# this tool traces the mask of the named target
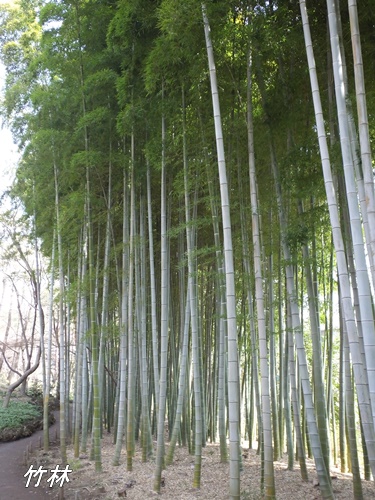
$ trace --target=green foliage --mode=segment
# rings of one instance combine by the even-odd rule
[[[308,243],[308,228],[304,221],[297,219],[294,224],[289,224],[288,229],[287,227],[286,241],[293,255],[295,254],[297,250],[300,250],[302,246]]]
[[[76,471],[82,468],[82,464],[80,459],[70,459],[69,462],[69,467],[72,471]]]
[[[29,421],[41,417],[41,413],[39,409],[34,405],[30,403],[26,402],[16,401],[11,401],[6,409],[0,407],[0,432],[7,428],[16,428],[20,426],[25,425]]]
[[[197,233],[192,255],[196,263],[202,331],[209,338],[215,339],[216,332],[211,319],[220,315],[216,300],[208,298],[217,277],[212,221],[212,205],[216,208],[220,228],[219,192],[215,138],[200,1],[192,0],[146,0],[65,2],[25,0],[0,9],[1,57],[7,69],[6,87],[1,106],[3,116],[11,126],[22,154],[11,196],[21,201],[29,222],[33,220],[45,254],[50,256],[55,225],[55,167],[58,175],[58,189],[64,269],[70,269],[69,283],[63,299],[69,303],[72,323],[76,320],[78,290],[88,296],[88,283],[79,281],[83,229],[86,222],[87,172],[90,178],[90,200],[94,263],[98,285],[97,314],[100,318],[109,164],[112,170],[111,243],[108,302],[108,324],[103,330],[109,353],[117,360],[120,326],[123,207],[123,178],[129,172],[130,158],[133,151],[136,205],[146,192],[146,168],[150,169],[157,290],[160,285],[160,173],[163,153],[165,158],[168,207],[168,230],[172,308],[181,300],[176,282],[186,278],[186,259],[183,152],[185,138],[188,167],[188,188],[191,205],[191,226]],[[319,296],[330,271],[331,234],[316,135],[298,2],[260,2],[254,3],[217,0],[206,2],[215,54],[229,185],[237,293],[237,314],[243,333],[249,330],[248,311],[243,302],[248,290],[243,268],[243,246],[240,215],[245,217],[245,232],[251,242],[251,211],[249,199],[246,70],[250,48],[252,52],[254,132],[256,165],[264,255],[274,255],[274,286],[281,282],[277,300],[283,305],[284,261],[279,255],[280,233],[270,155],[270,136],[274,143],[287,216],[286,238],[299,277],[303,274],[302,244],[315,245],[316,275]],[[311,10],[320,82],[324,89],[328,80],[326,68],[326,13],[319,1]],[[374,66],[372,34],[365,32],[366,67]],[[335,172],[342,171],[341,151],[338,142],[331,150]],[[370,80],[367,92],[371,117],[375,106],[373,85]],[[251,348],[244,335],[240,342],[239,355],[243,364],[244,345]],[[161,116],[165,119],[166,137],[162,145]],[[170,315],[177,326],[180,319],[173,308]],[[243,492],[243,498],[259,497],[256,492]],[[135,228],[138,243],[139,216],[137,212]],[[299,294],[298,303],[306,308],[305,298]],[[311,342],[306,340],[307,352],[311,358]],[[309,323],[304,317],[305,333],[309,332]],[[374,23],[362,18],[369,30]],[[182,134],[183,112],[187,130]],[[145,272],[148,288],[149,270],[147,262]],[[275,316],[283,324],[275,303]],[[371,138],[375,141],[375,128],[371,126]],[[82,333],[88,341],[92,330]],[[251,291],[254,287],[252,274],[249,278]],[[10,247],[8,257],[14,256],[14,248]],[[182,89],[185,102],[182,111]]]
[[[34,380],[32,384],[29,388],[27,392],[28,396],[31,398],[32,402],[39,405],[40,406],[42,406],[43,402],[43,387],[41,382],[36,380]]]

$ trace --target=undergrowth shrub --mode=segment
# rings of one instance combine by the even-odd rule
[[[29,421],[41,417],[41,413],[39,409],[34,405],[27,402],[15,401],[11,401],[6,409],[0,407],[0,432],[6,428],[16,428],[21,426],[25,424]]]
[[[27,395],[31,398],[32,402],[41,406],[43,405],[43,387],[41,383],[37,381],[34,381],[30,387],[27,392]]]

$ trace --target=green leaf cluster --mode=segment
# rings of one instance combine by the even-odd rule
[[[40,409],[36,406],[32,404],[27,402],[15,401],[11,401],[6,409],[0,407],[0,432],[7,428],[16,428],[26,424],[29,421],[41,417],[41,413]]]

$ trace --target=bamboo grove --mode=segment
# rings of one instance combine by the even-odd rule
[[[155,460],[154,489],[159,493],[162,470],[172,463],[176,444],[187,447],[194,458],[193,487],[200,488],[202,448],[208,442],[220,442],[221,461],[229,461],[228,498],[239,499],[241,494],[241,445],[257,441],[262,457],[264,498],[276,498],[273,461],[286,452],[290,470],[298,458],[302,480],[307,480],[306,455],[314,458],[322,498],[334,498],[329,469],[332,463],[353,474],[353,498],[362,498],[361,481],[375,476],[375,325],[374,318],[375,240],[374,174],[371,151],[374,129],[375,14],[370,1],[319,1],[130,0],[23,0],[1,7],[1,57],[7,72],[1,111],[22,153],[11,197],[21,200],[43,254],[50,262],[50,318],[55,317],[58,331],[61,461],[66,462],[67,437],[71,434],[76,456],[89,449],[97,471],[101,472],[101,434],[105,428],[114,434],[113,464],[132,470],[135,447],[142,448],[142,461]],[[43,343],[45,405],[49,396],[51,322],[46,324]],[[170,442],[164,442],[166,425]],[[69,398],[74,400],[70,415]]]

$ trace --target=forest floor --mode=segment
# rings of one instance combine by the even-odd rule
[[[68,462],[72,471],[69,475],[69,482],[64,485],[64,499],[69,500],[112,500],[124,497],[136,500],[141,500],[159,496],[153,490],[153,478],[155,463],[153,459],[146,463],[142,463],[141,451],[138,447],[133,462],[133,472],[127,472],[125,450],[123,450],[121,465],[117,467],[112,465],[114,451],[113,436],[105,435],[102,441],[102,457],[103,473],[96,473],[94,462],[86,455],[81,455],[79,459],[74,458],[72,446],[68,448]],[[218,445],[209,444],[203,449],[201,486],[199,490],[192,488],[194,465],[194,458],[183,448],[176,448],[174,462],[162,474],[164,485],[161,489],[161,498],[168,500],[191,500],[195,499],[210,500],[223,500],[229,498],[228,489],[229,465],[220,463],[220,451]],[[286,455],[282,460],[274,462],[277,500],[317,500],[322,498],[313,461],[308,459],[309,480],[305,483],[301,479],[298,463],[293,471],[287,470]],[[258,500],[263,498],[260,492],[260,458],[253,449],[244,451],[241,479],[241,500]],[[349,500],[353,498],[351,474],[342,474],[334,467],[331,472],[334,495],[337,500]],[[38,451],[34,461],[50,469],[59,462],[59,451],[57,447],[46,454],[42,450]],[[363,482],[363,500],[375,500],[375,482]],[[50,499],[62,498],[62,491],[53,487]]]

